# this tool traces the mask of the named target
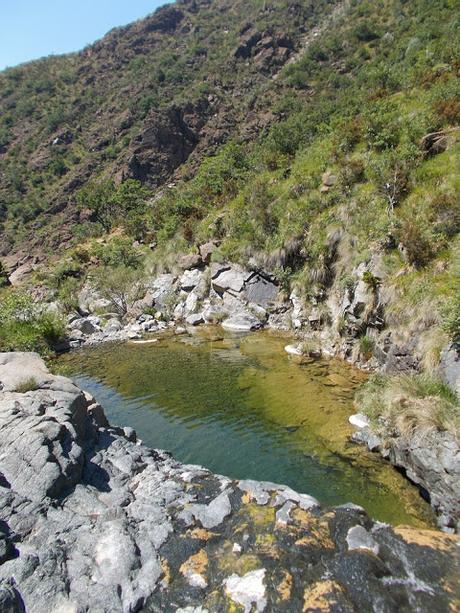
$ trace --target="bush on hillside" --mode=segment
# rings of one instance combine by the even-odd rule
[[[132,240],[128,237],[116,236],[106,244],[94,242],[92,246],[92,254],[105,266],[114,268],[120,266],[133,269],[139,267],[141,260],[141,255],[138,250],[134,248]]]
[[[2,263],[0,261],[0,288],[4,287],[10,284],[9,283],[9,282],[7,274],[4,268]]]
[[[139,181],[129,179],[116,187],[111,180],[89,183],[78,192],[77,199],[80,208],[85,209],[89,209],[92,213],[94,221],[100,224],[105,232],[109,232],[117,223],[124,224],[124,220],[127,215],[131,215],[135,212],[139,213],[145,211],[149,191],[141,185]]]
[[[443,322],[443,328],[450,338],[453,343],[460,343],[460,291],[457,290],[449,299],[442,310]]]
[[[0,297],[0,351],[35,351],[46,355],[65,334],[65,323],[58,315],[45,311],[41,305],[37,304],[29,294],[25,292],[11,289],[3,292]]]

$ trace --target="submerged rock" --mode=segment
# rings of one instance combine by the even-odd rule
[[[200,467],[181,464],[163,451],[149,449],[138,443],[133,430],[110,427],[98,402],[66,378],[51,375],[38,355],[13,353],[0,355],[0,514],[0,611],[76,611],[123,612],[134,611],[195,612],[336,610],[341,611],[446,611],[455,608],[454,590],[458,575],[458,538],[434,531],[392,527],[373,522],[361,509],[351,504],[335,509],[322,509],[315,499],[284,486],[247,480],[237,481],[216,475]],[[35,382],[29,391],[16,392],[18,374]]]

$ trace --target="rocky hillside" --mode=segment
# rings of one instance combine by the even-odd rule
[[[166,453],[142,446],[131,429],[111,428],[100,405],[65,378],[51,375],[36,354],[0,354],[0,512],[0,610],[15,613],[53,610],[198,612],[203,611],[311,611],[324,610],[353,611],[423,611],[444,612],[456,608],[455,589],[458,576],[458,537],[427,530],[388,526],[373,522],[362,509],[351,504],[334,509],[322,509],[314,498],[271,483],[231,480],[196,466],[181,465]]]
[[[116,183],[132,177],[153,188],[194,171],[202,159],[230,138],[253,140],[276,119],[275,105],[280,93],[272,80],[301,47],[306,35],[321,23],[325,22],[341,3],[326,0],[295,3],[230,0],[180,0],[129,26],[113,30],[105,38],[77,54],[41,60],[0,73],[0,218],[4,221],[1,249],[5,256],[12,247],[19,250],[26,239],[31,239],[36,252],[41,253],[41,246],[62,246],[75,236],[75,227],[88,219],[76,206],[76,192],[90,180],[112,177]],[[50,234],[50,225],[57,229]]]

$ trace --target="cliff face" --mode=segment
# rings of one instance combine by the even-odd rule
[[[384,609],[403,611],[424,610],[445,611],[454,604],[454,586],[458,575],[457,538],[436,532],[386,526],[372,522],[363,510],[350,504],[333,510],[322,509],[314,498],[279,485],[249,481],[233,481],[196,466],[184,466],[162,451],[148,449],[138,442],[133,430],[110,427],[99,404],[65,378],[51,375],[36,354],[0,354],[0,504],[2,519],[0,526],[0,603],[2,611],[88,610],[95,611],[213,611],[218,610],[297,611],[331,607],[344,611]]]

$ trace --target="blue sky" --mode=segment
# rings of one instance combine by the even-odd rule
[[[14,66],[20,63],[48,55],[77,51],[101,37],[113,27],[125,25],[154,11],[157,7],[167,3],[167,0],[0,0],[0,71],[8,66]]]

